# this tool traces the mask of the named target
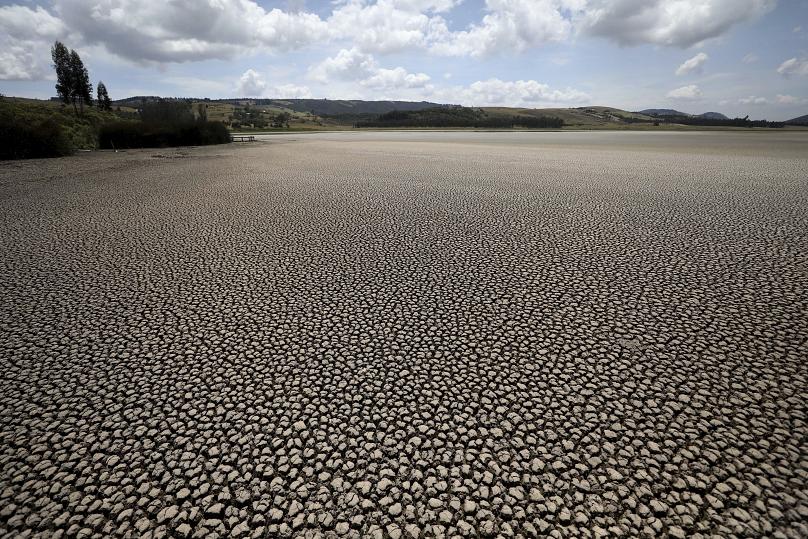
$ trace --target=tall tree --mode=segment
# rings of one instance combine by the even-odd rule
[[[77,101],[83,114],[84,103],[91,107],[92,103],[92,84],[90,83],[89,74],[79,55],[75,50],[71,50],[69,64],[73,82],[72,89],[72,94],[74,105]]]
[[[99,80],[97,87],[97,100],[99,109],[110,111],[112,108],[111,104],[111,100],[109,96],[106,88],[103,82]]]
[[[92,106],[92,85],[89,79],[89,74],[78,53],[74,50],[69,50],[63,43],[56,41],[51,50],[53,64],[57,77],[56,90],[63,103],[73,105],[74,111],[78,114],[77,103],[83,112],[84,104]]]
[[[70,53],[67,48],[63,43],[56,41],[51,50],[51,54],[53,62],[53,66],[56,72],[57,80],[55,87],[58,95],[64,104],[69,104],[73,102],[73,88],[72,73],[70,65]]]

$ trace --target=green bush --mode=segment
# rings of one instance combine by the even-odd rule
[[[77,149],[158,147],[228,143],[231,139],[229,132],[223,124],[195,119],[188,103],[159,103],[153,106],[146,105],[140,115],[152,121],[141,122],[127,117],[127,113],[100,110],[96,107],[85,107],[83,114],[76,114],[72,108],[53,102],[0,97],[0,159],[17,159],[41,157],[57,157],[71,154]]]
[[[164,125],[153,123],[140,123],[118,122],[105,125],[100,128],[99,137],[99,147],[105,149],[145,148],[221,144],[231,142],[230,133],[222,123],[216,122],[199,121],[198,122],[175,125]]]
[[[191,102],[186,100],[176,100],[160,99],[156,101],[143,102],[139,108],[139,115],[141,120],[148,124],[171,125],[185,125],[194,122],[195,118],[192,108]]]
[[[42,152],[50,156],[59,156],[68,154],[77,149],[96,149],[99,126],[109,122],[123,120],[117,113],[99,110],[95,107],[86,107],[83,114],[77,115],[71,107],[66,107],[58,103],[18,98],[0,98],[0,130],[2,130],[4,159],[23,158],[22,154],[41,156]],[[47,132],[49,138],[58,148],[53,151],[34,151],[34,147],[21,152],[18,140],[31,140],[38,133],[44,137]],[[62,136],[54,134],[54,124],[61,130]],[[63,146],[65,139],[69,147],[66,151]],[[20,155],[21,157],[6,157],[10,155]]]
[[[2,118],[0,122],[0,160],[58,157],[72,154],[73,148],[69,140],[57,122],[52,119],[47,119],[33,124],[25,123],[9,118]]]

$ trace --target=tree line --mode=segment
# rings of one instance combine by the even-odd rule
[[[223,123],[207,120],[207,104],[199,103],[195,110],[190,100],[174,99],[159,99],[150,101],[143,101],[138,108],[139,122],[125,121],[111,122],[100,127],[98,138],[99,148],[106,149],[186,146],[230,143],[231,139],[229,131]]]
[[[72,105],[76,114],[83,114],[85,105],[94,106],[92,95],[93,87],[89,77],[89,73],[80,56],[75,50],[67,48],[62,42],[56,41],[51,50],[51,55],[57,79],[56,86],[57,95],[65,105]],[[97,103],[99,109],[108,111],[112,109],[112,103],[106,87],[100,80],[97,86]]]
[[[106,149],[218,144],[231,142],[229,131],[222,123],[207,121],[207,104],[200,105],[195,114],[189,101],[158,99],[154,101],[143,102],[138,110],[139,122],[120,120],[105,123],[98,128],[97,146]],[[72,104],[77,116],[84,113],[84,105],[93,106],[93,90],[88,71],[77,52],[56,41],[51,50],[53,64],[57,77],[56,89],[59,97],[65,105]],[[97,94],[96,104],[100,110],[112,110],[112,103],[105,85],[99,80],[96,90]]]
[[[743,118],[722,119],[718,118],[710,118],[695,116],[654,116],[655,120],[655,125],[661,122],[666,123],[708,127],[736,127],[751,128],[755,127],[772,128],[782,128],[786,124],[783,122],[772,122],[765,120],[750,120],[748,115]],[[640,120],[643,122],[649,122],[646,120]]]
[[[231,143],[230,133],[224,124],[207,120],[207,104],[201,103],[195,111],[191,102],[159,99],[152,103],[144,103],[136,112],[112,111],[112,102],[105,84],[99,81],[96,87],[95,99],[88,69],[77,52],[56,41],[51,48],[58,98],[64,105],[56,108],[49,103],[36,103],[0,97],[0,160],[68,156],[77,149],[108,148],[132,148]]]
[[[480,109],[458,106],[447,106],[411,111],[405,111],[397,110],[382,114],[374,118],[364,119],[355,122],[353,127],[362,128],[408,128],[412,127],[433,128],[527,128],[531,129],[560,128],[564,125],[563,119],[555,117],[516,115],[491,115]]]
[[[242,107],[235,106],[232,115],[231,126],[235,129],[250,127],[258,129],[262,129],[267,127],[278,128],[290,128],[290,122],[293,118],[290,113],[283,111],[273,114],[266,113],[259,108],[246,105]]]

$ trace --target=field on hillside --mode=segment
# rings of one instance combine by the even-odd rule
[[[808,537],[806,520],[808,348],[808,132],[743,132],[345,132],[259,136],[260,142],[193,148],[83,153],[69,158],[0,163],[0,324],[0,535],[10,537],[336,537],[363,538],[490,537]]]
[[[290,108],[268,105],[257,104],[253,101],[246,100],[237,104],[210,102],[194,102],[194,107],[206,106],[209,120],[223,122],[234,131],[247,133],[256,132],[296,130],[294,131],[317,130],[325,130],[349,126],[348,122],[341,123],[306,112],[297,111]],[[280,125],[275,125],[276,121],[282,114],[289,119]]]
[[[564,122],[566,127],[577,128],[593,128],[627,126],[636,124],[627,123],[625,119],[642,120],[653,123],[653,118],[649,116],[606,107],[560,108],[531,109],[525,108],[491,107],[484,107],[484,110],[499,114],[517,114],[531,116],[552,116],[561,118]]]

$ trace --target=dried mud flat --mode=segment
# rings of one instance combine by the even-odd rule
[[[765,133],[387,133],[284,136],[250,146],[80,155],[69,159],[0,164],[0,534],[10,537],[403,537],[808,536],[808,365],[808,135]]]

